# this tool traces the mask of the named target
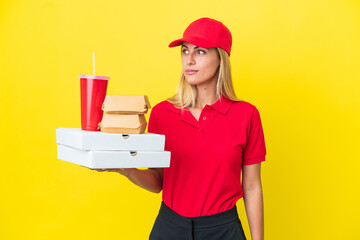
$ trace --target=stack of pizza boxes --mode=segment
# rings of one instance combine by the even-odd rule
[[[56,128],[56,136],[58,159],[94,169],[99,168],[162,168],[170,166],[170,151],[164,151],[165,145],[165,135],[149,133],[145,132],[147,124],[144,114],[147,113],[150,106],[147,96],[143,95],[107,95],[103,104],[104,116],[99,126],[101,131],[85,131],[78,128]]]

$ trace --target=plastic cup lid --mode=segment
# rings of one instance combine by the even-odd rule
[[[103,76],[91,75],[79,75],[78,79],[79,78],[85,78],[89,79],[104,80],[110,80],[110,77]]]

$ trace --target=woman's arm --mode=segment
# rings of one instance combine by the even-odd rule
[[[161,168],[151,168],[144,170],[139,169],[135,168],[126,168],[122,169],[97,169],[95,170],[101,172],[105,171],[112,172],[117,172],[125,176],[126,177],[132,182],[138,186],[152,192],[156,193],[160,193],[162,189],[163,177],[163,169]]]
[[[264,222],[263,199],[261,177],[260,171],[261,167],[261,163],[257,163],[255,164],[247,165],[243,165],[242,181],[242,185],[244,194],[244,200],[245,208],[249,224],[252,240],[264,240]]]

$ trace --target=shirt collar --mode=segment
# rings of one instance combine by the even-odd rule
[[[217,100],[214,104],[210,105],[209,106],[221,113],[225,115],[228,111],[232,103],[232,100],[229,99],[224,96],[221,97],[221,98]],[[182,110],[180,108],[176,108],[173,104],[169,103],[167,107],[170,111],[181,114],[182,112]],[[185,111],[189,111],[186,107],[184,110]]]

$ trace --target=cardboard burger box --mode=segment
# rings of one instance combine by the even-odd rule
[[[147,126],[147,122],[144,115],[142,114],[137,115],[127,114],[121,114],[105,113],[103,117],[102,122],[98,125],[100,126],[100,130],[105,133],[119,133],[136,134],[140,134],[144,133]]]
[[[149,108],[151,108],[147,95],[106,95],[102,108],[105,113],[104,114],[102,121],[99,125],[101,132],[114,133],[143,134],[145,131],[147,124],[144,114],[147,113]]]
[[[162,168],[170,166],[170,161],[171,153],[168,151],[164,151],[165,143],[165,135],[149,133],[141,134],[130,134],[108,133],[97,131],[85,131],[75,128],[56,128],[57,155],[58,159],[91,168],[154,168],[158,167]]]
[[[145,95],[106,95],[102,108],[105,112],[109,113],[130,114],[146,114],[151,107],[147,96]]]

